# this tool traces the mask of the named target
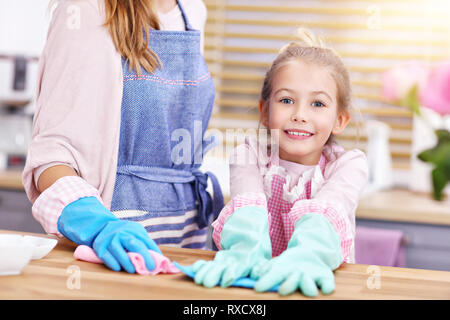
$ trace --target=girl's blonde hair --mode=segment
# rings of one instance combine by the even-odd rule
[[[294,60],[299,60],[305,63],[312,64],[325,67],[329,69],[330,73],[336,84],[337,88],[337,98],[338,112],[345,112],[350,114],[351,102],[351,90],[350,79],[348,71],[338,55],[333,49],[326,47],[322,39],[318,38],[310,31],[300,27],[298,34],[299,40],[291,43],[281,48],[278,55],[271,65],[269,69],[266,73],[260,97],[263,102],[262,112],[268,113],[269,100],[272,90],[272,83],[275,73],[283,66],[287,63]],[[326,144],[330,144],[333,140],[332,134]]]
[[[148,73],[153,73],[157,67],[161,66],[161,62],[155,52],[148,47],[149,33],[149,29],[159,30],[160,26],[157,14],[154,8],[154,4],[152,0],[142,0],[138,1],[132,0],[105,0],[106,20],[104,24],[108,29],[116,48],[121,55],[127,60],[129,67],[141,75],[141,67],[145,69]]]

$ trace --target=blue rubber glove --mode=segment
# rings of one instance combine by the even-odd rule
[[[157,245],[148,235],[144,227],[137,222],[121,220],[114,216],[108,209],[104,207],[96,197],[83,197],[71,203],[64,208],[57,222],[58,231],[67,238],[79,245],[86,245],[93,248],[99,258],[111,269],[118,272],[122,268],[130,273],[135,273],[135,269],[128,256],[126,251],[138,253],[145,259],[148,270],[153,270],[155,266],[153,259],[148,251],[150,249],[159,253],[161,252]]]
[[[248,276],[252,277],[251,273],[253,268],[268,261],[271,257],[272,250],[268,227],[268,217],[267,210],[259,207],[247,206],[235,211],[227,220],[223,227],[220,243],[222,250],[217,253],[213,261],[209,261],[199,260],[191,267],[195,273],[194,280],[197,284],[207,287],[213,287],[220,283],[221,287],[227,287],[234,283],[236,279]]]
[[[306,296],[317,296],[319,287],[324,295],[334,292],[335,286],[333,270],[337,268],[341,265],[343,259],[341,254],[340,239],[330,223],[323,215],[312,213],[304,216],[296,223],[294,231],[287,248],[283,253],[269,262],[258,270],[254,270],[255,277],[259,278],[255,285],[255,290],[259,292],[266,291],[276,285],[280,285],[278,292],[282,295],[288,295],[299,289]]]

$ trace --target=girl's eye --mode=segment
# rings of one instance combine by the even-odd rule
[[[315,107],[321,107],[326,106],[320,101],[314,101],[312,105]]]
[[[283,98],[279,100],[281,101],[279,102],[282,102],[284,104],[292,104],[294,103],[292,99],[288,98]]]

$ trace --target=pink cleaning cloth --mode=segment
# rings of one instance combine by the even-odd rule
[[[177,273],[181,272],[178,268],[174,266],[172,262],[166,257],[154,251],[150,250],[149,251],[155,263],[155,269],[150,271],[146,267],[145,260],[140,254],[132,252],[128,252],[128,255],[138,274],[143,275],[155,275],[161,273]],[[93,263],[103,264],[103,262],[96,254],[93,249],[88,246],[84,245],[79,245],[76,249],[74,253],[74,257],[79,260],[81,260]]]
[[[356,226],[355,243],[355,247],[356,263],[361,264],[378,265],[382,266],[405,267],[406,264],[405,248],[402,243],[403,233],[401,230],[393,230]]]

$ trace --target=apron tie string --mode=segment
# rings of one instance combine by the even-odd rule
[[[198,216],[197,220],[199,228],[203,228],[209,225],[209,220],[211,215],[213,216],[213,220],[217,219],[220,212],[224,206],[224,200],[222,192],[217,178],[212,172],[208,172],[204,173],[197,169],[192,172],[195,177],[195,187],[196,197],[199,201]],[[213,200],[207,190],[207,182],[208,178],[211,179],[213,190]]]
[[[224,200],[220,185],[216,176],[211,172],[204,173],[198,169],[192,169],[192,171],[179,169],[156,167],[150,167],[130,165],[125,165],[117,167],[117,173],[131,175],[147,180],[171,183],[188,183],[194,181],[195,197],[198,202],[198,216],[197,220],[199,228],[208,227],[211,214],[215,220],[224,206]],[[213,190],[213,199],[207,191],[207,184],[208,178],[211,179]]]

